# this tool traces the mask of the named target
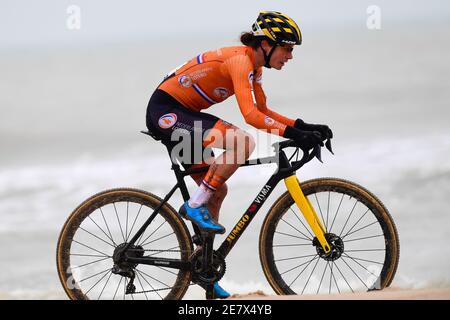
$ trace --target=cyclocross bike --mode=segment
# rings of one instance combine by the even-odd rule
[[[399,256],[399,241],[395,225],[387,209],[372,193],[355,183],[335,178],[319,178],[300,183],[295,174],[298,169],[316,156],[320,161],[320,146],[309,152],[304,152],[300,161],[298,147],[289,158],[283,149],[296,146],[291,139],[273,144],[275,151],[275,156],[247,161],[242,167],[272,163],[276,163],[278,167],[216,251],[213,247],[213,235],[203,232],[193,223],[191,232],[181,215],[167,202],[178,188],[185,202],[190,198],[184,178],[194,173],[205,172],[208,167],[184,170],[173,160],[172,167],[178,182],[163,199],[149,192],[127,188],[114,189],[101,192],[89,198],[76,208],[64,224],[57,245],[57,270],[64,289],[70,299],[182,299],[191,284],[197,284],[206,289],[206,299],[215,298],[212,289],[213,283],[221,279],[226,271],[225,259],[238,240],[279,182],[283,179],[288,190],[278,198],[268,212],[262,225],[259,240],[259,253],[261,265],[268,282],[277,294],[307,294],[352,292],[382,289],[390,285],[396,272]],[[158,141],[160,137],[144,131]],[[329,139],[325,145],[332,151]]]

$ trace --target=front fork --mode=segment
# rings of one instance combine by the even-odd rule
[[[302,191],[298,180],[295,174],[284,179],[285,184],[290,194],[294,200],[300,210],[306,219],[310,227],[317,238],[323,249],[326,253],[330,252],[330,246],[325,238],[325,229],[323,226],[314,209],[307,198],[305,196]]]

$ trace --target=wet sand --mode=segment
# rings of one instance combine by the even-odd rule
[[[247,300],[450,300],[450,288],[437,288],[415,289],[389,288],[384,290],[359,293],[334,294],[328,295],[323,294],[319,295],[286,295],[282,296],[274,295],[268,295],[261,291],[254,292],[247,294],[237,294],[233,295],[228,299]]]

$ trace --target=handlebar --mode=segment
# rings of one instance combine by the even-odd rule
[[[272,146],[275,148],[276,152],[285,148],[291,147],[295,147],[303,152],[303,155],[301,159],[297,161],[293,161],[291,164],[292,168],[291,167],[292,172],[297,170],[310,161],[315,157],[321,162],[323,162],[321,158],[321,145],[316,145],[313,149],[307,150],[302,149],[297,146],[294,140],[289,139],[283,141],[274,143]],[[331,143],[331,139],[327,139],[325,145],[328,150],[333,154]]]

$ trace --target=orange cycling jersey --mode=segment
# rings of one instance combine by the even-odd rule
[[[261,85],[262,67],[255,70],[253,60],[253,49],[246,46],[224,47],[216,50],[203,53],[192,59],[169,74],[159,88],[172,96],[187,108],[193,111],[198,111],[208,108],[213,104],[221,102],[235,94],[240,110],[248,124],[259,129],[274,130],[278,135],[282,136],[286,127],[294,125],[295,120],[285,117],[269,109],[266,104],[266,97]],[[252,90],[254,94],[253,99]]]

